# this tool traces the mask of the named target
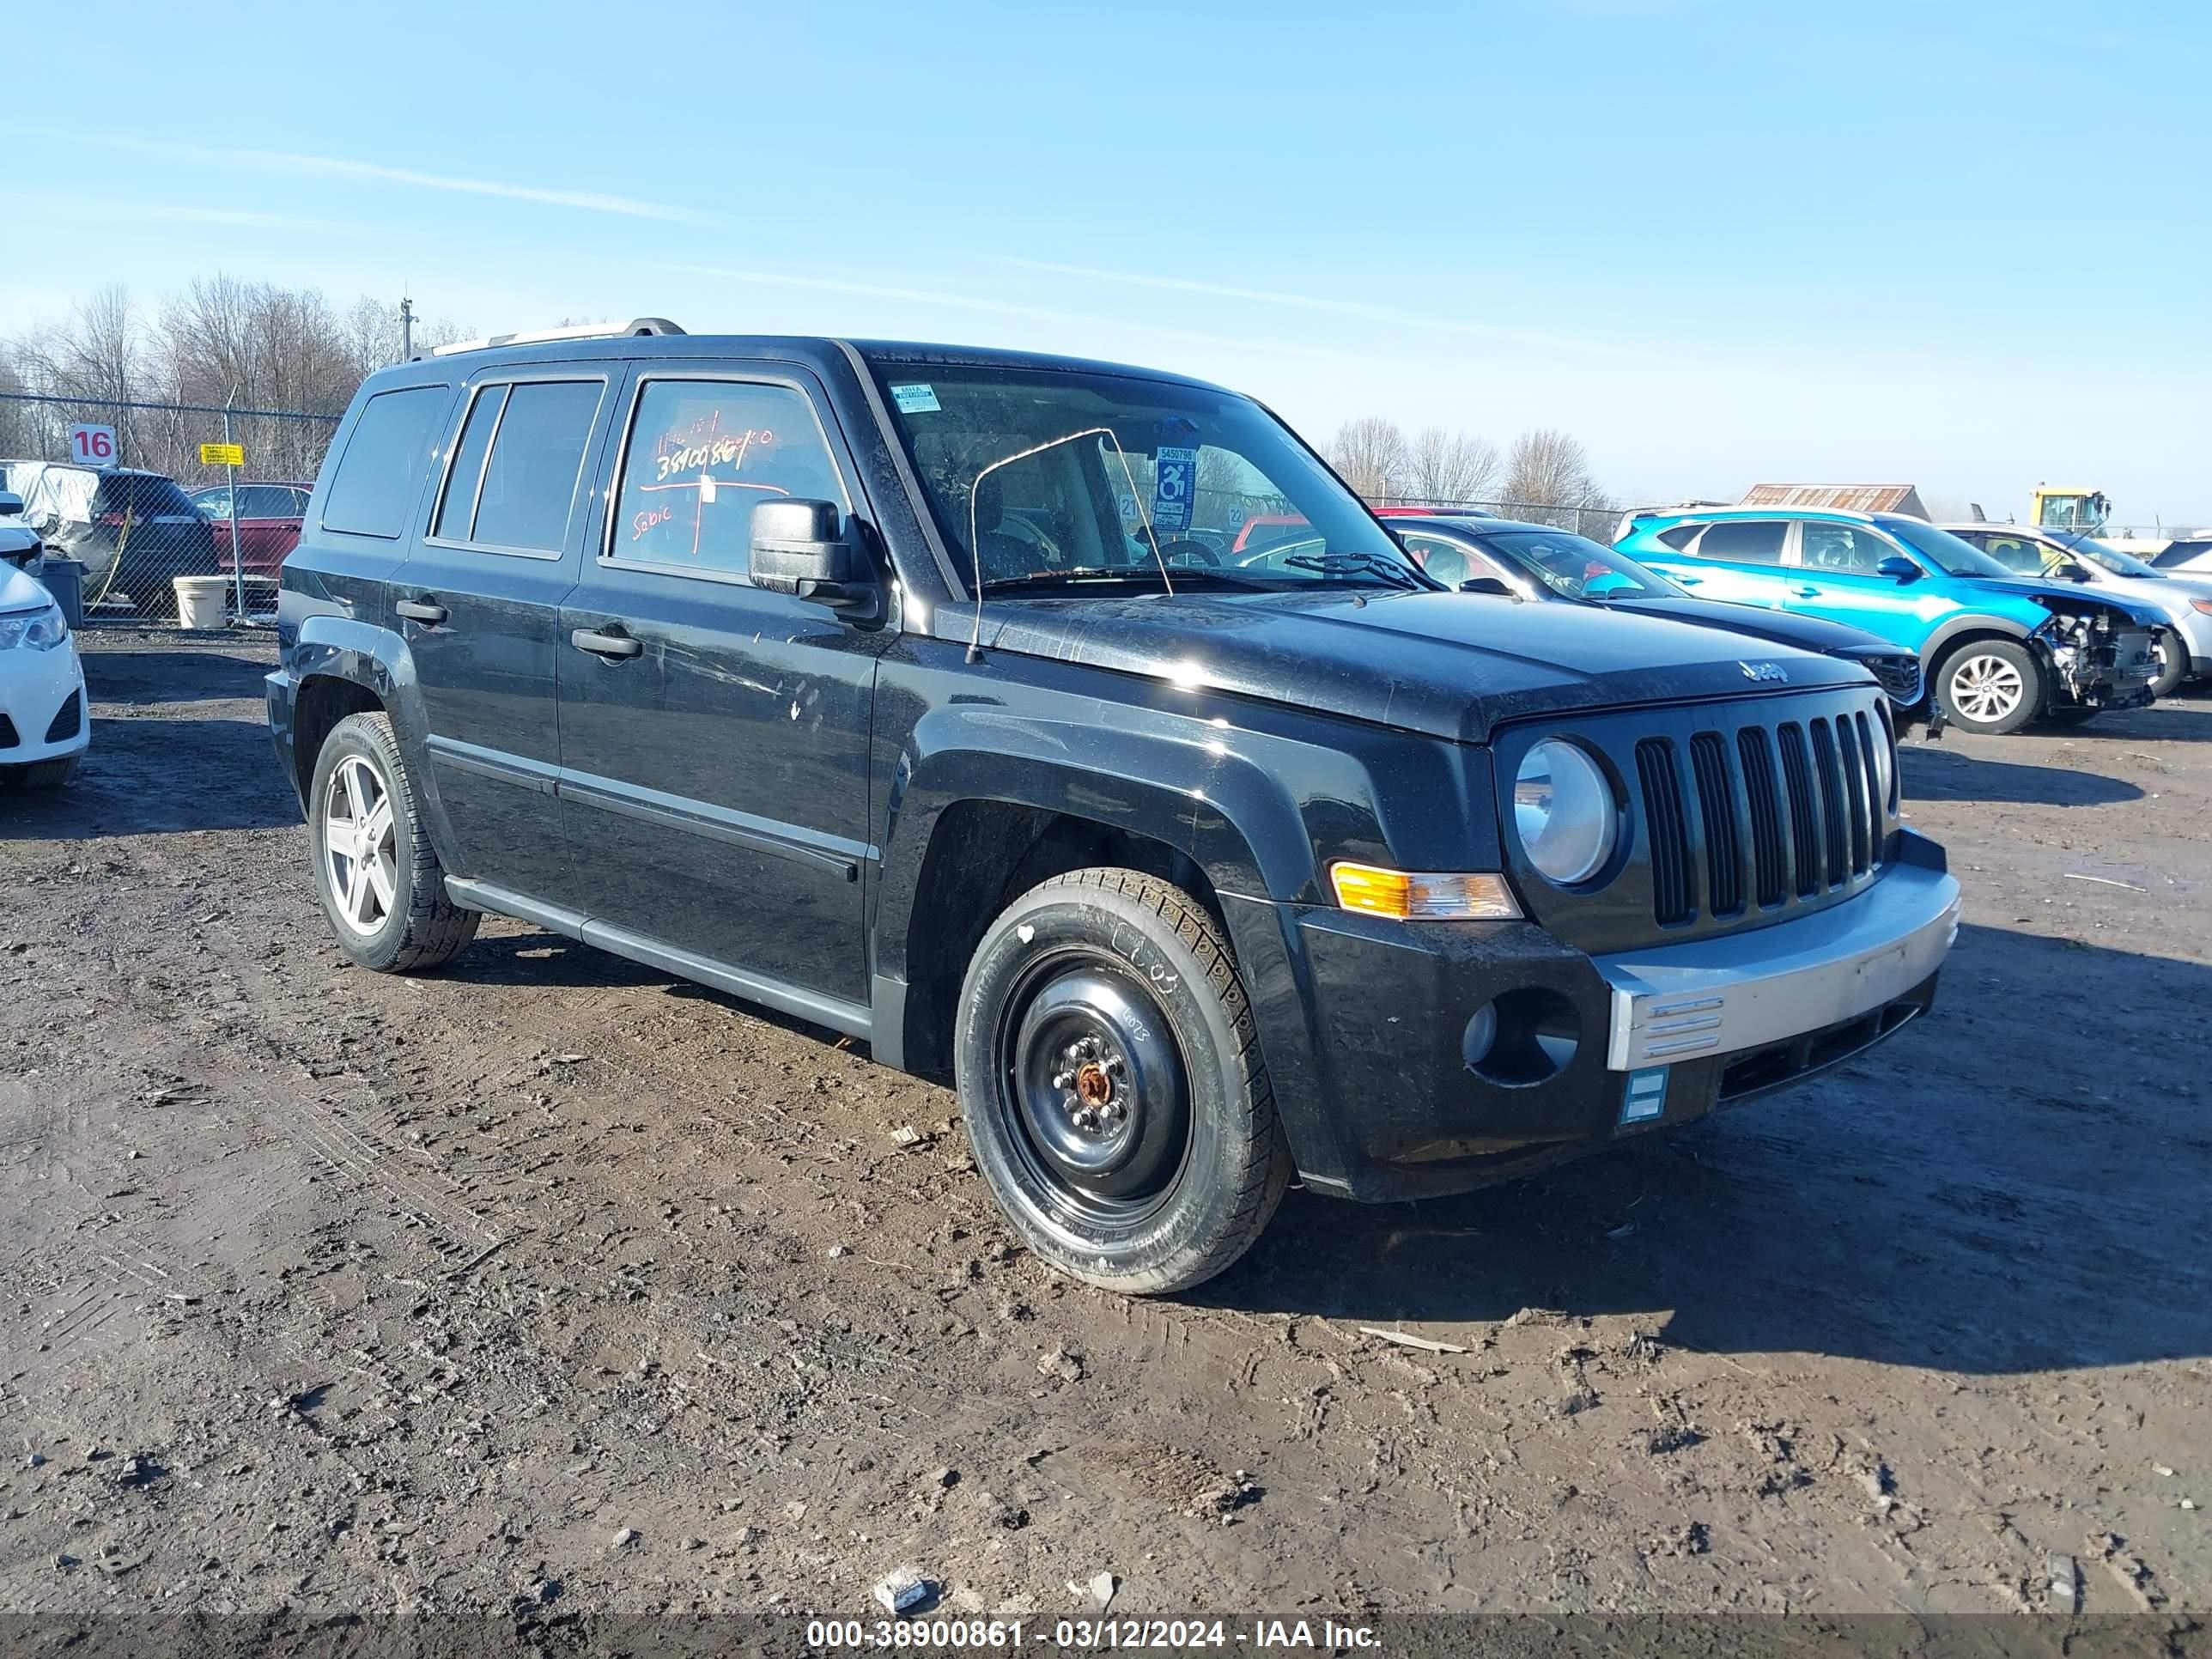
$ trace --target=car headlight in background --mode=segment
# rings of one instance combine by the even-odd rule
[[[1339,905],[1349,911],[1411,921],[1438,921],[1518,918],[1522,913],[1502,877],[1493,873],[1407,872],[1348,861],[1338,861],[1329,867],[1331,884]]]
[[[2200,598],[2192,598],[2191,601],[2191,607],[2198,612],[2208,615],[2212,615],[2212,599]]]
[[[0,616],[0,650],[23,647],[43,650],[52,649],[68,640],[69,631],[65,617],[58,605],[50,604],[40,610]]]
[[[1515,825],[1525,856],[1538,872],[1557,884],[1570,885],[1586,880],[1602,868],[1613,851],[1617,834],[1618,814],[1612,790],[1595,762],[1582,750],[1565,740],[1549,738],[1535,744],[1521,761],[1516,775],[1513,795]]]

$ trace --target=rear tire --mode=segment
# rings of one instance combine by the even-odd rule
[[[416,796],[386,716],[380,712],[350,715],[334,726],[317,756],[308,800],[310,846],[319,899],[341,949],[356,964],[382,972],[418,972],[441,965],[475,936],[480,915],[452,903],[445,891],[442,869],[422,819]]]
[[[2027,648],[2008,640],[1986,639],[1968,641],[1948,653],[1937,668],[1930,694],[1939,698],[1948,722],[1964,731],[1989,735],[2008,735],[2022,730],[2041,714],[2045,697],[2045,674],[2039,664]]]
[[[1275,1210],[1292,1172],[1247,998],[1218,923],[1188,894],[1164,881],[1123,868],[1089,868],[1049,879],[1017,899],[988,927],[969,966],[960,996],[955,1057],[957,1091],[977,1164],[1009,1220],[1036,1255],[1085,1282],[1127,1294],[1183,1291],[1223,1272],[1252,1245]]]

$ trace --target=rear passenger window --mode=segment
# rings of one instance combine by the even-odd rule
[[[295,492],[288,489],[266,486],[246,486],[240,491],[240,516],[260,519],[289,517],[300,511]]]
[[[326,493],[322,523],[326,530],[392,539],[399,538],[429,464],[440,417],[451,395],[448,386],[409,387],[376,394],[364,405]]]
[[[1674,526],[1660,533],[1658,539],[1666,545],[1677,550],[1686,549],[1705,526],[1699,525],[1690,524]]]
[[[604,390],[604,381],[524,381],[480,392],[463,434],[439,512],[435,534],[485,547],[555,555],[565,547],[580,486],[582,465]],[[464,514],[473,498],[473,517],[464,526]]]
[[[762,501],[783,497],[828,501],[848,511],[849,499],[811,404],[802,394],[788,387],[755,383],[653,379],[641,388],[627,445],[607,556],[616,560],[744,576],[749,574],[751,507]]]
[[[1745,562],[1773,563],[1780,561],[1786,525],[1779,521],[1719,521],[1708,526],[1697,551],[1701,557]]]
[[[448,468],[442,496],[433,526],[433,535],[438,538],[465,542],[468,540],[484,461],[507,398],[507,387],[502,384],[483,386],[475,396]]]

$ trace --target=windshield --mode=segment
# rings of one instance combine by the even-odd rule
[[[1874,520],[1877,526],[1951,576],[2017,580],[2019,576],[1994,557],[1954,535],[1920,520],[1884,517]]]
[[[1320,583],[1431,586],[1362,504],[1273,417],[1244,397],[1189,386],[1078,370],[903,365],[876,366],[892,416],[962,582],[1001,591],[1079,583],[1292,587]],[[1239,539],[1253,520],[1273,520],[1297,544],[1239,548]]]
[[[1569,598],[1596,599],[1688,597],[1686,592],[1668,579],[1586,538],[1564,532],[1528,530],[1485,532],[1480,538],[1483,546],[1510,559],[1556,592]]]
[[[2156,578],[2160,573],[2146,562],[2108,546],[2087,536],[2061,532],[2054,538],[2072,555],[2091,562],[2115,574],[2131,578]]]

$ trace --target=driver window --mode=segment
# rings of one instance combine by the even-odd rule
[[[2019,538],[1998,536],[1979,538],[1982,549],[2010,570],[2026,574],[2040,575],[2045,568],[2045,551],[2040,544],[2033,544]]]
[[[1430,576],[1453,587],[1480,576],[1504,580],[1503,574],[1484,557],[1442,538],[1410,532],[1402,535],[1403,544]]]
[[[1801,567],[1841,574],[1876,574],[1879,562],[1893,550],[1866,528],[1834,521],[1807,520],[1801,526],[1800,563]]]

